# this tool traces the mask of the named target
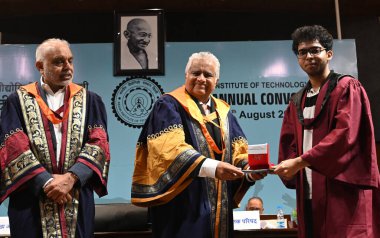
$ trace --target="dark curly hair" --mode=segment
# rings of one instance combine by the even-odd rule
[[[313,41],[318,40],[321,45],[326,49],[326,51],[332,50],[333,44],[333,38],[331,34],[323,27],[319,25],[314,25],[312,26],[305,26],[297,28],[292,34],[291,36],[293,41],[292,48],[293,51],[296,55],[298,51],[298,45],[303,42]]]

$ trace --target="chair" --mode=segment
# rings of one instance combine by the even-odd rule
[[[107,204],[95,204],[95,232],[109,232],[132,231],[147,231],[150,227],[148,223],[148,212],[147,208],[138,207],[133,205],[129,203],[111,203]]]

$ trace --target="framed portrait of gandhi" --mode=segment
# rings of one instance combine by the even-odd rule
[[[114,53],[114,75],[117,76],[126,75],[130,76],[139,75],[164,75],[164,42],[165,32],[163,10],[144,10],[137,13],[115,13]]]

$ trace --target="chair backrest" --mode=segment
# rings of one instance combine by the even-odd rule
[[[95,231],[98,232],[134,231],[142,231],[147,230],[151,227],[148,223],[148,209],[146,208],[138,207],[130,203],[111,203],[107,204],[95,204]]]

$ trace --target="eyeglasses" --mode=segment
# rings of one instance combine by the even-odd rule
[[[298,50],[297,55],[297,56],[299,59],[303,59],[306,58],[307,54],[310,53],[310,57],[311,56],[319,55],[322,51],[326,50],[326,48],[318,47],[310,47],[312,48],[302,49]]]

